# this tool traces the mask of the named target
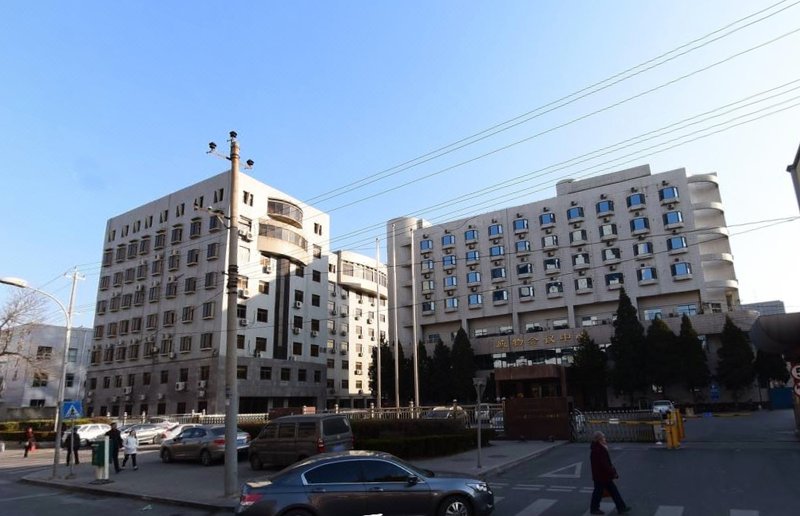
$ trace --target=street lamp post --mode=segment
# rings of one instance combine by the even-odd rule
[[[73,280],[69,303],[69,308],[67,308],[54,296],[46,292],[30,286],[23,279],[10,277],[0,278],[0,283],[18,288],[31,290],[48,298],[55,302],[64,314],[66,326],[65,331],[65,339],[63,357],[57,396],[57,403],[55,419],[56,433],[54,447],[54,454],[52,474],[53,479],[57,476],[57,467],[60,462],[60,453],[62,434],[62,411],[64,402],[65,388],[69,351],[69,347],[71,336],[71,321],[77,280],[79,276],[77,269],[72,274]]]
[[[481,469],[481,449],[482,445],[481,440],[481,401],[486,382],[485,378],[479,377],[475,377],[473,380],[473,384],[475,388],[477,396],[477,408],[476,412],[477,426],[477,442],[478,446],[477,451],[478,451],[477,458],[477,467]]]

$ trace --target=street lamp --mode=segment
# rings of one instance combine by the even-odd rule
[[[475,388],[477,396],[477,410],[476,414],[477,424],[477,441],[478,446],[477,451],[478,451],[477,458],[477,467],[481,469],[481,402],[482,397],[486,384],[486,379],[481,377],[473,377],[473,384]]]
[[[57,467],[60,461],[60,447],[62,435],[62,411],[64,400],[69,348],[71,332],[71,323],[73,303],[75,293],[76,283],[78,276],[77,271],[73,271],[73,281],[69,304],[69,308],[66,308],[56,297],[46,292],[33,287],[29,286],[25,280],[18,278],[8,277],[0,278],[0,283],[18,288],[31,290],[48,298],[55,302],[64,313],[66,326],[63,359],[57,397],[57,407],[55,419],[56,430],[56,434],[54,446],[54,455],[52,475],[54,479],[57,475]]]

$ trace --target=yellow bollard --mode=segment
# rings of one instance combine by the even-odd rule
[[[679,436],[678,437],[681,442],[685,439],[685,431],[683,417],[680,410],[676,410],[676,419]]]

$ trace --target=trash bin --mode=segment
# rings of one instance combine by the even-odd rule
[[[92,447],[92,460],[91,462],[93,466],[104,467],[105,454],[105,440],[100,441],[96,441],[90,443]]]

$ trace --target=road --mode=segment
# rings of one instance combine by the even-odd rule
[[[38,469],[52,469],[53,449],[42,449],[32,453],[28,458],[23,458],[23,451],[19,449],[8,449],[0,455],[0,515],[5,516],[84,516],[98,514],[116,514],[120,515],[139,514],[146,516],[204,516],[230,514],[225,512],[216,512],[156,503],[128,498],[67,491],[18,482],[20,478]],[[89,451],[83,451],[84,460],[89,460]],[[157,454],[155,446],[152,451],[145,451],[144,454]]]
[[[625,501],[634,508],[631,515],[676,516],[792,516],[800,514],[800,467],[800,445],[793,431],[793,413],[789,411],[765,411],[742,417],[689,419],[686,425],[687,437],[680,450],[668,450],[651,444],[629,443],[610,444],[611,457],[621,475],[618,484]],[[557,448],[543,456],[488,479],[497,497],[496,514],[504,516],[547,516],[587,514],[592,487],[588,443],[576,443]],[[602,510],[616,514],[613,504],[608,498],[601,505]]]

